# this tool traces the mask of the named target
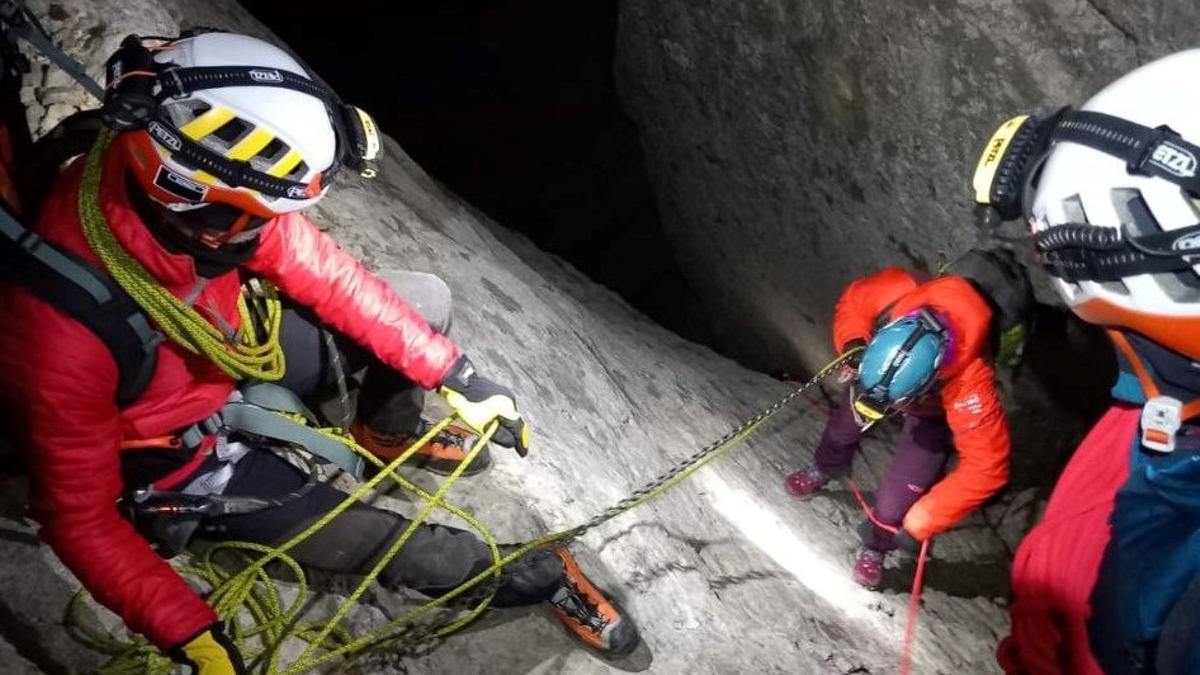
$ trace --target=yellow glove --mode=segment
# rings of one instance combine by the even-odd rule
[[[245,666],[236,647],[225,634],[220,624],[216,624],[173,651],[172,656],[176,661],[190,667],[190,675],[246,675]]]
[[[530,431],[517,409],[512,392],[506,388],[478,375],[469,359],[462,355],[448,373],[438,390],[464,423],[480,433],[495,420],[501,424],[492,439],[500,445],[514,448],[522,458],[527,454],[530,443]]]

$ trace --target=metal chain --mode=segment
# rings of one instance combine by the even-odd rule
[[[847,351],[828,364],[809,380],[767,408],[761,411],[706,447],[698,451],[634,491],[628,496],[579,526],[513,546],[530,549],[521,556],[548,545],[564,545],[617,516],[634,508],[656,493],[667,489],[684,474],[696,468],[749,432],[757,425],[776,414],[814,386],[819,384],[847,360],[863,349],[859,347]],[[367,653],[386,647],[387,652],[393,654],[409,654],[420,647],[437,641],[454,622],[435,624],[414,633],[412,627],[407,628],[404,635],[393,635],[376,642],[356,657],[362,657]]]
[[[848,351],[840,356],[799,387],[772,405],[757,414],[709,445],[690,456],[634,491],[628,496],[579,526],[571,530],[570,539],[578,538],[593,529],[632,508],[648,495],[658,490],[678,476],[706,460],[715,453],[725,448],[729,443],[766,419],[776,414],[812,387],[818,384],[839,366],[861,348]]]

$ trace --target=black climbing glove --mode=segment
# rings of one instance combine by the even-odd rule
[[[526,456],[530,442],[530,431],[517,409],[514,397],[510,390],[477,374],[473,365],[467,357],[461,355],[444,379],[438,390],[464,423],[481,434],[492,421],[497,421],[501,424],[492,439],[500,445],[514,448],[521,457]]]
[[[222,624],[217,623],[171,651],[170,656],[177,662],[190,667],[190,675],[245,675],[246,671],[243,661],[236,647],[224,632]]]

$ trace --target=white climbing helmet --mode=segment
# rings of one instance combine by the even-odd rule
[[[1060,295],[1076,314],[1090,323],[1130,329],[1191,358],[1200,358],[1200,260],[1189,254],[1200,254],[1200,180],[1197,176],[1200,138],[1200,89],[1189,84],[1200,70],[1200,49],[1176,53],[1136,69],[1103,89],[1080,110],[1063,113],[1043,142],[1053,143],[1039,174],[1033,168],[1034,190],[1026,189],[1026,216],[1043,261]]]
[[[225,203],[263,218],[303,209],[316,203],[327,191],[332,173],[343,163],[353,164],[353,157],[347,160],[347,145],[353,155],[369,140],[375,142],[371,159],[379,152],[373,124],[363,111],[344,105],[311,78],[300,64],[280,48],[251,36],[216,32],[180,38],[148,49],[132,35],[108,64],[109,90],[105,108],[110,125],[130,130],[120,136],[133,171],[150,196],[178,211],[210,203]],[[363,138],[364,125],[371,138]]]

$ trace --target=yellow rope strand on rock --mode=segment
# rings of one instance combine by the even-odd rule
[[[279,330],[282,313],[277,295],[269,285],[262,283],[262,296],[254,300],[260,307],[266,335],[260,344],[256,338],[245,296],[239,296],[238,302],[241,330],[237,336],[227,336],[202,315],[162,286],[117,240],[104,215],[100,200],[100,182],[104,155],[115,133],[105,129],[87,156],[79,196],[79,213],[83,231],[89,244],[113,279],[124,289],[172,342],[195,354],[207,356],[222,372],[235,379],[249,378],[274,382],[283,376],[285,368],[283,352],[279,342]]]

